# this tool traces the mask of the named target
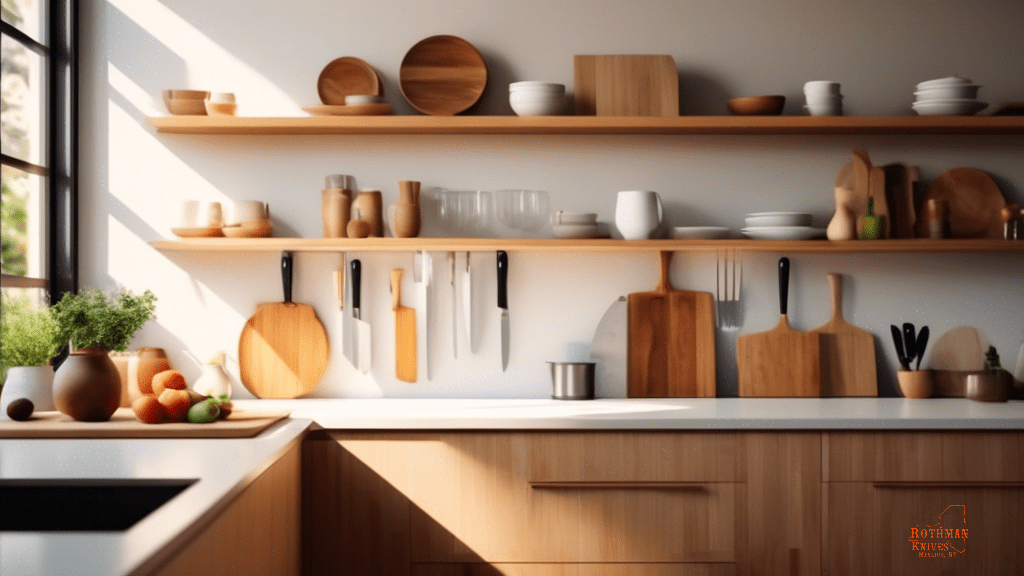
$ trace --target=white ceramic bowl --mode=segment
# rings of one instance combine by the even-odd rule
[[[781,226],[777,227],[752,227],[741,229],[742,234],[752,239],[759,240],[807,240],[825,237],[827,231],[822,228],[815,228],[803,226]]]
[[[972,84],[971,80],[956,76],[942,78],[925,81],[917,84],[917,89],[920,90],[928,89],[937,87],[961,85],[967,85]]]
[[[555,83],[529,81],[521,82],[511,83],[509,87],[510,92],[523,91],[529,91],[548,92],[564,94],[566,85]]]
[[[565,98],[563,94],[526,91],[516,91],[510,93],[509,101],[514,112],[519,116],[548,116],[562,114],[565,108]]]
[[[967,99],[947,99],[945,100],[937,100],[917,101],[912,105],[912,109],[919,115],[973,115],[989,106],[987,103],[975,100]]]
[[[956,99],[976,99],[981,86],[976,84],[966,84],[962,85],[941,86],[919,90],[914,92],[918,101],[933,100]]]
[[[726,238],[729,234],[730,230],[726,227],[708,226],[689,226],[687,227],[676,227],[672,228],[671,235],[672,239],[715,239]]]
[[[810,226],[812,218],[810,213],[788,212],[761,212],[747,214],[745,221],[747,227],[770,227],[793,226]]]
[[[222,92],[211,92],[209,96],[205,99],[211,102],[220,103],[236,103],[236,98],[234,93]]]
[[[360,105],[380,103],[384,102],[383,97],[374,95],[346,95],[344,101],[346,105]]]
[[[817,95],[832,94],[836,95],[840,94],[841,85],[837,82],[827,81],[809,81],[804,84],[804,91],[805,95]]]
[[[595,223],[590,224],[556,224],[552,226],[552,230],[556,237],[566,239],[595,238],[600,235],[600,227]]]
[[[269,208],[267,204],[261,201],[249,200],[235,200],[227,202],[226,212],[224,220],[224,225],[229,226],[240,225],[243,221],[260,220],[264,220],[269,218]]]
[[[843,95],[828,94],[823,95],[805,95],[805,99],[808,105],[809,104],[842,103]]]
[[[597,217],[597,213],[590,213],[568,212],[559,210],[552,214],[552,223],[556,225],[591,225],[596,223]]]
[[[842,106],[841,102],[830,102],[828,103],[810,103],[802,107],[812,116],[842,116]]]

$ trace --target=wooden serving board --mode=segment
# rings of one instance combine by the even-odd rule
[[[948,203],[952,238],[978,238],[1003,239],[1003,225],[1000,210],[1007,205],[1000,188],[989,175],[980,170],[964,167],[949,169],[940,175],[931,185],[923,200],[924,204],[931,200],[942,200]],[[917,222],[917,232],[919,237],[926,237],[927,223],[923,218]]]
[[[119,408],[108,422],[79,422],[64,414],[56,411],[39,411],[28,421],[0,420],[0,438],[244,438],[255,437],[273,424],[289,416],[290,412],[272,412],[234,411],[225,419],[206,424],[178,423],[148,424],[138,421],[130,408]]]
[[[650,116],[673,117],[679,115],[679,84],[678,69],[671,55],[575,55],[574,60],[574,102],[576,115],[603,116]]]
[[[821,395],[825,397],[878,396],[876,361],[875,357],[874,338],[870,332],[860,329],[846,321],[842,313],[842,276],[831,272],[828,276],[832,305],[833,315],[827,323],[810,332],[821,334],[820,347],[821,373]]]

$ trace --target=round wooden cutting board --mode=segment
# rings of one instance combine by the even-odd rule
[[[320,73],[317,83],[317,90],[322,102],[328,105],[344,105],[346,95],[382,95],[382,85],[378,74],[374,68],[361,59],[353,57],[341,57],[330,62]]]
[[[487,80],[487,69],[483,56],[471,43],[459,37],[446,35],[428,37],[414,45],[405,55],[400,68],[400,87],[405,98],[419,112],[430,115],[450,116],[463,112],[475,104],[483,94]]]
[[[926,205],[929,199],[948,201],[952,238],[975,239],[982,238],[999,239],[1003,238],[1003,225],[1000,213],[1006,202],[998,186],[989,175],[980,170],[964,167],[949,169],[940,175],[931,185],[921,204]],[[924,218],[917,220],[917,232],[919,237],[926,237],[927,222]]]

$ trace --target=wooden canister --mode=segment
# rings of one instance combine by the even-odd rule
[[[383,220],[382,195],[379,190],[369,189],[364,189],[359,191],[354,200],[352,209],[353,213],[358,207],[362,219],[370,223],[371,226],[370,237],[383,237]]]
[[[322,192],[322,214],[323,238],[342,238],[347,236],[346,230],[349,221],[352,202],[351,176],[338,174],[327,176],[325,188]]]

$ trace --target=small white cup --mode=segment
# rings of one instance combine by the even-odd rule
[[[176,227],[190,228],[199,227],[217,227],[222,226],[223,222],[222,213],[222,208],[220,202],[210,202],[195,200],[186,200],[179,203],[178,216],[176,222]]]
[[[809,81],[804,84],[804,92],[807,96],[821,94],[821,95],[830,94],[839,95],[841,86],[840,83],[831,81]]]
[[[229,226],[238,225],[247,221],[269,219],[269,208],[267,204],[261,201],[249,200],[234,200],[229,202],[227,206],[225,224]]]

